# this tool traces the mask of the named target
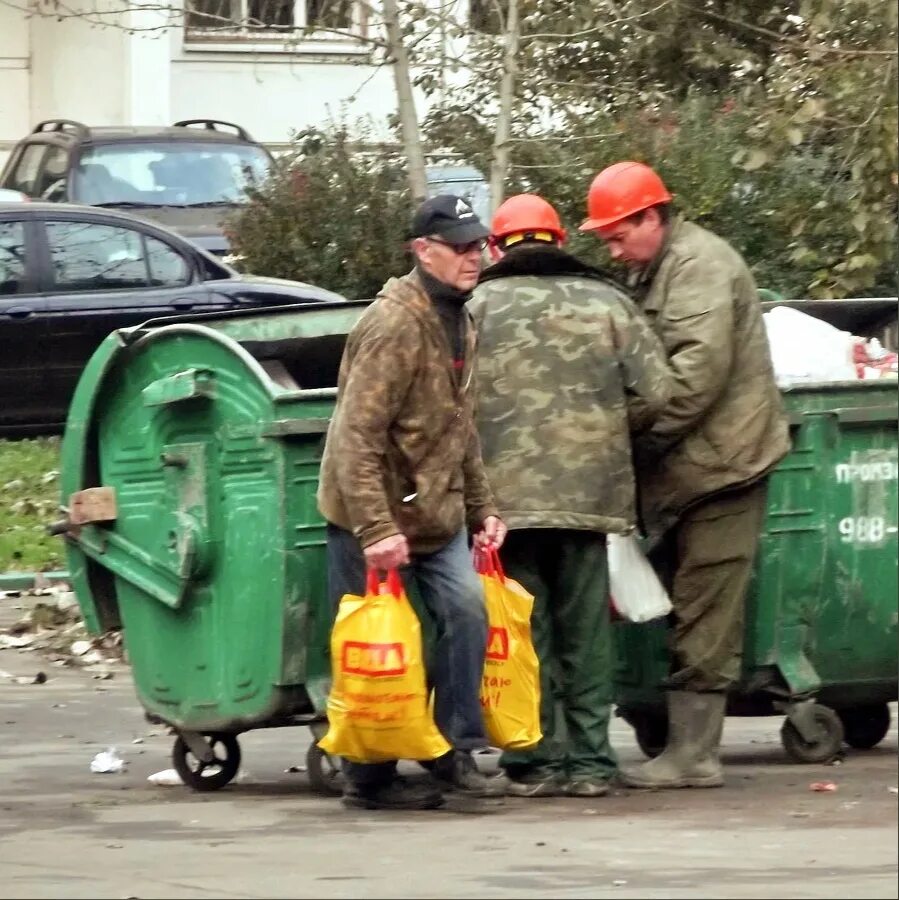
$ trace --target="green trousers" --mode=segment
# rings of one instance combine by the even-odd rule
[[[502,560],[507,574],[522,584],[535,598],[532,616],[532,634],[541,669],[541,726],[544,737],[535,748],[525,751],[506,751],[499,763],[513,779],[522,780],[539,779],[553,775],[610,778],[617,769],[617,760],[608,738],[613,682],[613,648],[609,612],[608,573],[605,536],[594,532],[557,529],[524,529],[511,531],[503,547]]]
[[[673,667],[666,688],[702,692],[727,691],[741,675],[746,597],[766,511],[767,479],[745,488],[713,496],[690,507],[649,556],[670,593],[675,619],[672,644]]]

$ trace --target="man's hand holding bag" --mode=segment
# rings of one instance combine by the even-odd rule
[[[429,710],[419,621],[406,595],[398,571],[391,569],[383,585],[374,570],[368,570],[366,596],[346,595],[342,598],[331,638],[332,687],[327,706],[329,730],[318,746],[328,753],[361,763],[376,763],[399,759],[429,760],[437,758],[451,749],[437,728]]]
[[[478,549],[475,554],[475,564],[483,585],[488,618],[488,638],[483,679],[480,697],[487,732],[493,745],[503,749],[523,749],[537,744],[541,738],[539,662],[532,643],[530,621],[534,598],[517,582],[505,576],[496,549]]]

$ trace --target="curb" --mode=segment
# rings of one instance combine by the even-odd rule
[[[0,573],[0,591],[25,591],[33,589],[38,576],[52,584],[70,581],[69,573],[63,570],[38,573],[24,572],[16,572]]]

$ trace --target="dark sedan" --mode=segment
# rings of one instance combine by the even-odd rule
[[[239,274],[176,233],[126,214],[96,208],[50,203],[0,203],[0,434],[60,431],[81,370],[97,346],[110,331],[159,317],[308,302],[345,300],[341,295],[304,283]]]

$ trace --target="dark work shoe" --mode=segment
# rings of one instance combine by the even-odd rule
[[[437,778],[448,783],[449,788],[461,794],[474,797],[502,797],[506,792],[507,781],[504,776],[489,777],[480,772],[470,752],[462,751],[456,751],[449,767],[444,764],[435,767],[434,773]]]
[[[387,783],[374,785],[358,785],[348,782],[341,800],[346,807],[366,809],[405,810],[423,810],[436,808],[444,804],[444,798],[439,788],[432,781],[418,782],[408,781],[400,776]]]

